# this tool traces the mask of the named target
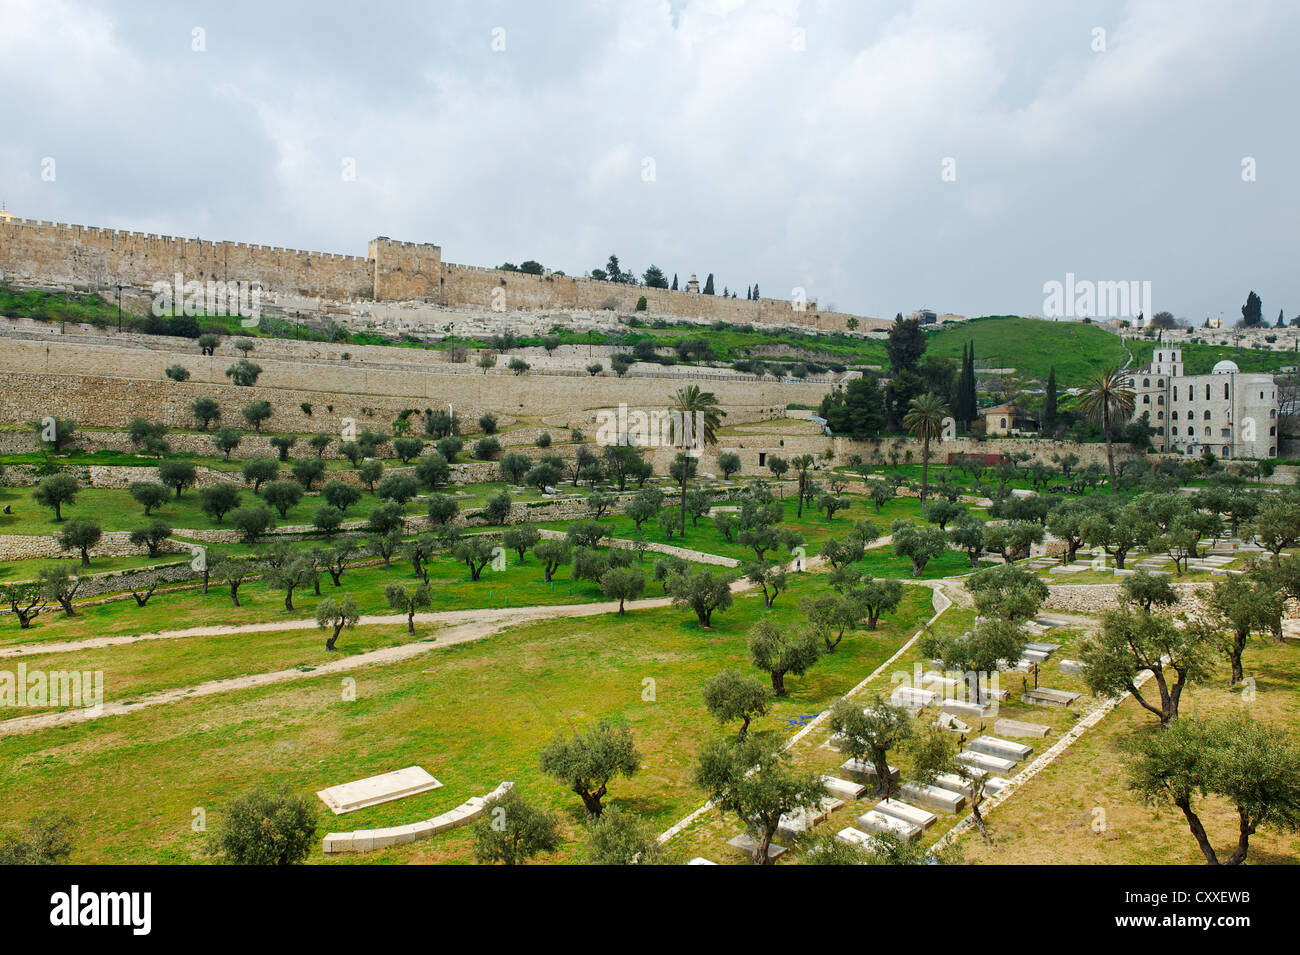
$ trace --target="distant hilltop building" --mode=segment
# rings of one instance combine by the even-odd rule
[[[543,269],[541,274],[444,263],[440,246],[377,237],[369,242],[365,257],[305,251],[236,242],[181,238],[24,219],[0,215],[0,280],[20,285],[49,286],[101,291],[119,284],[148,291],[158,282],[172,283],[179,274],[184,282],[258,282],[265,291],[315,299],[320,303],[410,302],[504,313],[543,310],[605,311],[632,315],[642,298],[648,314],[693,320],[842,331],[850,328],[888,328],[890,321],[819,309],[816,300],[744,299],[704,294],[693,274],[684,292],[566,275]]]
[[[0,201],[0,221],[8,222],[16,218],[10,213],[8,213],[4,203]]]
[[[1242,373],[1234,361],[1219,361],[1208,375],[1186,375],[1180,349],[1156,346],[1151,365],[1130,374],[1135,397],[1133,420],[1147,413],[1155,450],[1200,456],[1206,450],[1221,458],[1265,458],[1277,456],[1277,389],[1271,373]]]

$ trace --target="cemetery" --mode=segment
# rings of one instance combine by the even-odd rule
[[[242,821],[272,812],[294,828],[297,863],[448,862],[675,864],[920,864],[1233,860],[1294,861],[1299,841],[1285,801],[1300,779],[1293,698],[1300,575],[1300,496],[1288,476],[1251,461],[1124,453],[1112,464],[1097,444],[1021,439],[1014,455],[942,451],[945,408],[921,394],[908,405],[904,439],[829,439],[803,409],[739,409],[695,385],[663,384],[661,402],[702,419],[701,450],[600,443],[567,417],[488,412],[463,422],[451,408],[407,409],[354,430],[261,430],[285,409],[195,400],[189,427],[141,415],[120,426],[83,427],[70,418],[7,423],[0,436],[0,689],[22,690],[23,706],[0,710],[0,761],[7,769],[0,844],[18,846],[56,825],[78,832],[71,858],[88,863],[201,863],[245,860]],[[1199,753],[1193,811],[1208,835],[1203,846],[1168,807],[1170,746]],[[1225,781],[1234,738],[1245,734],[1269,760],[1258,798]],[[71,674],[103,677],[93,706],[65,697]],[[1241,806],[1257,813],[1241,836]],[[117,784],[128,758],[134,785]]]

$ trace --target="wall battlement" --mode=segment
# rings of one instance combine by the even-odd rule
[[[418,301],[504,312],[551,309],[635,311],[638,300],[645,296],[648,315],[758,325],[801,326],[831,331],[848,329],[851,319],[863,330],[888,326],[888,321],[819,309],[815,299],[800,303],[777,299],[745,300],[606,282],[589,278],[549,273],[541,275],[444,262],[439,245],[377,237],[369,242],[366,256],[318,252],[231,241],[216,241],[17,218],[0,221],[0,282],[105,291],[118,283],[149,289],[156,282],[172,282],[178,272],[188,281],[258,281],[267,289],[334,301]]]

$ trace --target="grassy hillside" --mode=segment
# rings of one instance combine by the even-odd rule
[[[1126,357],[1122,342],[1118,336],[1096,325],[1079,322],[1056,322],[1011,316],[989,316],[946,327],[930,335],[927,353],[959,360],[963,346],[968,342],[974,342],[977,362],[989,362],[991,367],[1016,369],[1017,376],[1023,379],[1045,380],[1051,367],[1055,366],[1058,385],[1065,387],[1080,387],[1091,374],[1106,367],[1124,364]]]

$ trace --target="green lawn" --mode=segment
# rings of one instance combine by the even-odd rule
[[[552,735],[606,716],[628,721],[645,759],[636,778],[612,782],[610,799],[665,827],[703,801],[688,779],[694,752],[720,730],[704,712],[698,692],[703,681],[725,666],[746,668],[745,633],[765,612],[760,599],[749,594],[715,617],[713,630],[701,630],[688,612],[672,609],[539,623],[476,642],[441,649],[411,661],[354,672],[357,699],[345,702],[337,674],[150,708],[123,716],[0,740],[0,782],[7,796],[0,810],[0,829],[16,824],[39,811],[68,811],[80,825],[73,862],[201,862],[203,836],[190,830],[196,807],[215,825],[224,802],[257,785],[283,788],[309,795],[326,786],[414,764],[422,765],[445,784],[444,788],[335,818],[323,812],[319,833],[400,824],[431,816],[511,779],[526,795],[560,812],[567,840],[556,860],[577,860],[582,817],[576,796],[539,773],[536,753]],[[874,633],[854,633],[803,677],[790,678],[791,697],[778,701],[754,729],[789,735],[801,718],[818,712],[891,653],[931,613],[929,590],[909,587],[904,606]],[[464,829],[426,842],[339,859],[348,862],[467,861],[473,836]],[[145,651],[159,655],[158,663],[136,658],[122,668],[136,679],[161,681],[167,658],[183,678],[193,677],[207,655],[162,641]],[[797,598],[825,586],[819,574],[801,577],[770,613],[787,622],[797,618]],[[311,660],[319,634],[302,634],[301,658]],[[274,661],[293,657],[295,648],[276,644],[266,650]],[[247,652],[228,643],[232,655]]]
[[[284,610],[284,590],[273,589],[258,579],[246,581],[239,589],[240,608],[232,606],[227,585],[212,579],[207,596],[193,589],[156,594],[142,609],[131,599],[82,606],[74,618],[66,618],[56,606],[37,618],[27,630],[21,630],[9,615],[0,619],[0,645],[23,644],[145,633],[212,625],[240,625],[311,618],[320,599],[349,593],[363,614],[391,614],[383,593],[385,585],[395,581],[414,586],[418,581],[409,562],[396,558],[389,570],[380,565],[346,569],[337,590],[326,572],[321,573],[321,598],[314,597],[311,587],[295,590],[293,612]],[[531,554],[526,564],[519,564],[515,552],[508,552],[506,570],[495,572],[486,567],[479,582],[472,581],[467,566],[447,556],[438,557],[428,564],[432,611],[547,605],[604,600],[597,586],[588,581],[571,582],[569,565],[560,566],[551,585],[544,582],[542,567]],[[647,594],[657,586],[651,581]]]
[[[221,525],[201,510],[199,493],[193,488],[185,490],[179,499],[172,497],[146,519],[142,508],[125,489],[103,488],[82,488],[76,495],[74,503],[62,506],[64,521],[71,518],[86,518],[98,521],[104,531],[126,531],[146,525],[156,517],[174,528],[213,529],[232,526],[227,518]],[[0,515],[0,534],[35,535],[57,534],[63,526],[54,520],[53,510],[40,505],[33,499],[33,488],[3,487],[0,491],[0,505],[9,504],[13,513]],[[310,525],[315,510],[324,504],[317,484],[313,493],[304,495],[282,520],[276,512],[277,525]],[[361,501],[347,510],[345,521],[365,520],[371,511],[381,503],[380,499],[363,489]],[[423,513],[427,505],[419,499],[407,503],[406,513]],[[243,487],[240,506],[249,505],[256,499],[250,487]]]
[[[989,362],[988,367],[1015,369],[1017,378],[1046,381],[1050,368],[1055,367],[1058,386],[1063,388],[1083,386],[1090,375],[1102,369],[1122,365],[1126,358],[1121,338],[1098,325],[1075,321],[1049,321],[1011,316],[993,316],[969,320],[944,327],[927,336],[927,354],[959,360],[964,345],[974,342],[976,362]]]
[[[845,537],[856,522],[866,520],[876,525],[881,534],[887,534],[893,519],[920,521],[920,507],[916,498],[897,498],[886,504],[877,515],[873,505],[859,496],[851,496],[851,507],[837,512],[833,520],[828,522],[823,514],[805,507],[802,519],[796,516],[796,506],[793,499],[784,500],[785,519],[780,526],[801,533],[805,540],[805,549],[810,557],[825,539],[832,537]],[[728,542],[709,517],[702,517],[695,526],[687,517],[685,537],[675,532],[670,540],[654,521],[645,523],[638,535],[633,521],[624,515],[607,515],[599,522],[611,528],[612,537],[631,540],[640,539],[750,561],[756,557],[753,550],[735,542]],[[538,527],[566,530],[567,522],[538,523]],[[778,555],[769,552],[768,559],[789,556],[783,551]],[[665,506],[671,506],[672,496],[667,496]]]

